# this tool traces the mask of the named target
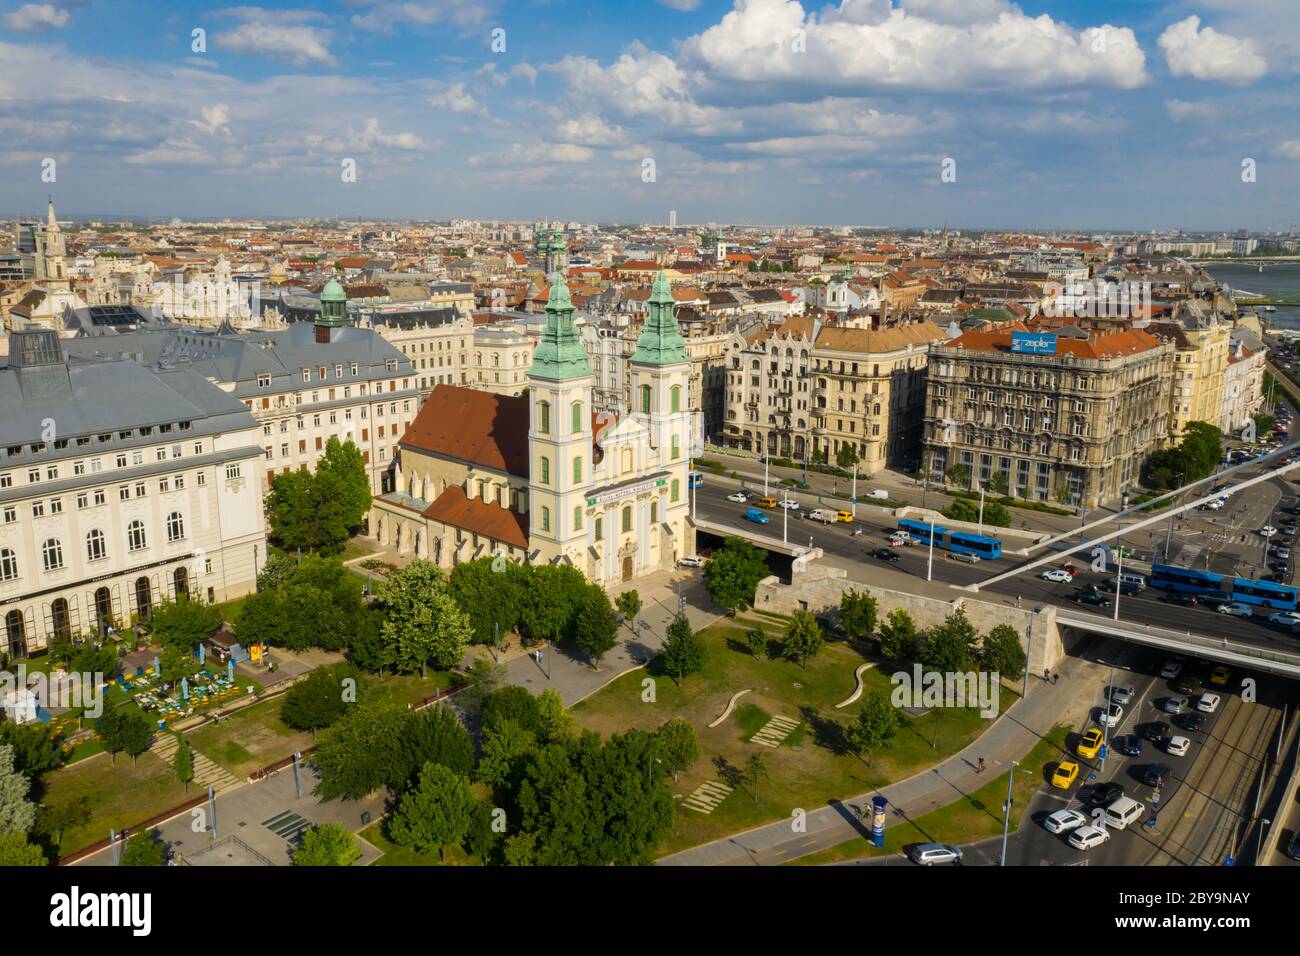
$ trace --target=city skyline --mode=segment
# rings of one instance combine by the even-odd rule
[[[311,11],[283,3],[218,9],[182,2],[161,13],[137,0],[110,5],[77,1],[0,6],[1,130],[7,142],[0,202],[7,215],[37,210],[51,191],[70,218],[566,219],[588,222],[663,223],[670,208],[686,223],[1107,231],[1290,229],[1288,199],[1300,182],[1300,146],[1287,105],[1296,92],[1295,31],[1280,0],[1143,3],[857,0],[821,7],[780,0],[670,1],[630,11],[568,3],[325,3]],[[344,182],[343,162],[355,162],[355,181]]]

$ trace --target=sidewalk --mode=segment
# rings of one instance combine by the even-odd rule
[[[1016,759],[1021,759],[1057,723],[1088,712],[1096,699],[1099,675],[1104,679],[1105,669],[1085,658],[1070,657],[1062,664],[1058,685],[1048,685],[1039,677],[1031,676],[1028,696],[1018,701],[965,750],[905,780],[838,802],[845,805],[869,806],[872,797],[879,794],[889,799],[891,815],[898,819],[914,819],[972,793]],[[792,834],[790,822],[785,820],[685,850],[659,860],[660,865],[708,866],[733,865],[777,865],[804,854],[797,846],[814,842],[819,846],[829,846],[861,836],[861,824],[839,806],[827,806],[806,814],[806,833]],[[976,773],[979,758],[984,758],[991,777]]]

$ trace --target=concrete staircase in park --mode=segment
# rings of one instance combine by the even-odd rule
[[[194,775],[191,786],[205,789],[210,785],[217,793],[239,784],[240,780],[199,752],[191,747]],[[164,732],[158,734],[149,751],[170,766],[179,747],[178,737],[172,733]]]

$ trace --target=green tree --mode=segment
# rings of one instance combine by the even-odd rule
[[[617,644],[617,618],[606,593],[600,585],[588,585],[575,620],[573,638],[577,645],[591,661],[594,669],[599,670],[600,663],[606,653]]]
[[[7,745],[0,745],[0,836],[11,834],[25,835],[31,831],[35,822],[36,806],[28,798],[31,787],[30,780],[15,768],[13,748]]]
[[[504,854],[504,858],[506,866],[532,866],[537,842],[537,835],[533,833],[518,833],[506,839]]]
[[[39,845],[29,843],[25,835],[21,833],[0,834],[0,867],[17,867],[46,866],[48,862],[43,851]]]
[[[872,756],[887,745],[895,735],[900,725],[899,715],[893,705],[888,694],[882,691],[873,691],[864,698],[855,720],[846,730],[846,739],[852,749],[870,765]]]
[[[498,634],[502,638],[520,626],[524,604],[527,600],[532,579],[530,567],[509,561],[498,562],[493,558],[483,558],[458,565],[451,571],[447,589],[457,604],[468,616],[474,631],[474,643],[491,645]]]
[[[54,846],[59,847],[66,830],[84,825],[90,821],[91,813],[88,797],[81,796],[72,800],[52,805],[42,805],[38,807],[33,830],[38,834],[46,836]]]
[[[133,834],[126,842],[120,861],[120,866],[141,866],[158,867],[165,866],[167,861],[166,846],[158,837],[155,831],[141,831]]]
[[[338,497],[341,508],[341,519],[351,534],[361,527],[365,515],[370,509],[372,500],[368,470],[360,450],[351,440],[341,443],[337,437],[331,437],[326,443],[324,453],[317,463],[315,474],[318,480],[324,479]]]
[[[748,758],[743,769],[743,779],[748,786],[755,803],[758,803],[758,787],[760,782],[769,776],[767,765],[767,755],[763,753],[751,753]]]
[[[463,842],[467,836],[476,806],[468,781],[464,776],[438,764],[426,763],[420,771],[418,781],[401,796],[389,824],[390,835],[399,844],[427,854],[437,850],[441,859],[445,860],[445,847]]]
[[[521,623],[526,633],[531,639],[556,643],[574,636],[575,622],[581,608],[589,601],[595,606],[588,593],[590,586],[580,570],[571,566],[542,565],[529,569],[529,599],[522,612]]]
[[[675,783],[679,773],[688,769],[699,758],[701,750],[697,733],[693,725],[688,721],[681,718],[672,718],[657,729],[654,736],[655,752],[663,761],[667,770],[672,774]]]
[[[348,657],[356,666],[365,671],[382,675],[384,671],[395,666],[396,650],[385,638],[382,633],[383,611],[378,605],[367,605],[364,611],[357,620],[357,629],[348,643]]]
[[[544,743],[549,743],[570,735],[572,731],[573,719],[567,710],[560,694],[555,688],[546,688],[537,696],[538,726],[539,739]]]
[[[306,556],[288,580],[280,586],[277,596],[288,619],[283,646],[299,651],[313,646],[329,651],[337,651],[348,645],[362,625],[367,609],[363,599],[363,583],[357,576],[349,572],[338,558]]]
[[[473,718],[481,715],[482,708],[486,701],[503,682],[507,673],[507,668],[503,665],[486,658],[475,658],[465,671],[465,683],[457,695],[457,702],[464,713]]]
[[[268,590],[249,596],[241,606],[233,629],[243,645],[262,643],[276,647],[292,647],[296,642],[296,630],[293,624],[291,611],[281,599],[278,590]]]
[[[266,517],[271,535],[285,549],[291,551],[298,549],[312,551],[319,543],[319,531],[314,513],[314,476],[307,471],[291,471],[273,477],[265,503]],[[337,530],[345,536],[345,529],[340,520]]]
[[[405,708],[377,697],[363,697],[357,704],[349,708],[342,717],[322,734],[313,761],[321,778],[313,792],[324,801],[339,799],[358,800],[385,784],[400,785],[403,781],[395,777],[401,770],[401,742],[403,729],[413,715]]]
[[[999,471],[993,473],[985,484],[988,492],[995,495],[1006,495],[1008,491],[1009,483],[1007,472]]]
[[[35,778],[62,765],[65,759],[53,724],[37,722],[21,724],[6,720],[0,723],[0,745],[11,747],[15,769],[31,778]]]
[[[294,864],[298,866],[352,866],[362,855],[354,834],[340,823],[323,823],[304,831],[299,844],[292,852]]]
[[[762,628],[753,628],[746,631],[746,643],[752,655],[757,658],[767,655],[769,640],[767,632]]]
[[[861,592],[851,589],[842,594],[840,604],[840,626],[849,639],[862,640],[871,637],[875,630],[878,610],[876,599],[867,592]]]
[[[477,777],[479,781],[498,790],[513,789],[521,773],[525,759],[535,750],[536,736],[513,719],[504,719],[487,725],[484,735],[481,754],[477,768]]]
[[[635,621],[642,608],[642,602],[636,589],[630,589],[619,594],[615,603],[617,610],[622,613],[629,627],[635,630]]]
[[[473,633],[468,617],[457,606],[447,590],[446,581],[440,569],[429,561],[418,559],[391,575],[377,588],[377,599],[384,606],[385,617],[380,629],[384,639],[395,646],[397,668],[407,672],[419,669],[422,677],[426,677],[429,663],[440,669],[447,669],[458,663],[464,654]]]
[[[886,616],[886,620],[880,627],[880,636],[881,652],[886,658],[898,664],[909,664],[916,660],[919,648],[917,627],[909,612],[902,608],[895,608]]]
[[[736,610],[752,604],[758,583],[770,574],[766,553],[745,539],[729,536],[723,545],[706,564],[704,569],[706,586],[713,600],[722,607],[732,610]]]
[[[305,679],[293,685],[285,695],[280,706],[280,720],[293,729],[315,732],[332,724],[341,717],[349,705],[357,700],[360,674],[354,665],[344,662],[336,665],[315,669]]]
[[[1006,624],[999,624],[989,631],[983,638],[981,646],[981,657],[984,668],[1013,680],[1022,677],[1028,661],[1018,633],[1014,628]]]
[[[974,523],[978,522],[979,514],[978,506],[965,499],[958,498],[954,500],[950,506],[941,512],[943,516],[955,521]]]
[[[784,646],[784,656],[788,659],[798,662],[802,668],[806,668],[807,662],[818,654],[824,645],[824,639],[820,623],[812,613],[807,611],[796,611],[785,633]]]
[[[997,527],[1010,527],[1012,520],[1012,515],[1009,509],[1000,503],[993,501],[986,501],[983,514],[983,522],[986,526]]]
[[[945,674],[963,672],[971,669],[978,635],[961,607],[949,614],[942,625],[927,630],[920,647],[920,661],[927,670]]]
[[[945,471],[945,476],[949,484],[961,487],[965,487],[969,486],[970,476],[970,471],[969,467],[963,464],[954,464]]]
[[[140,711],[126,711],[119,724],[119,733],[123,748],[131,757],[135,766],[139,756],[148,750],[154,739],[156,725]]]
[[[188,786],[194,778],[194,764],[192,750],[188,738],[181,735],[178,747],[173,756],[173,770],[178,780],[184,784],[186,794],[188,794]]]
[[[407,782],[426,764],[437,764],[460,774],[470,775],[474,767],[474,742],[452,707],[439,705],[427,708],[417,713],[403,728],[400,742],[401,764],[394,774],[396,780]]]
[[[687,676],[699,672],[704,666],[707,656],[707,651],[702,639],[692,631],[688,619],[679,613],[670,624],[667,630],[666,639],[658,658],[659,666],[679,683]]]
[[[858,456],[855,449],[851,444],[846,443],[841,445],[840,449],[837,453],[836,457],[837,463],[842,469],[848,470],[854,468],[859,460]]]
[[[518,685],[507,685],[496,689],[488,696],[481,710],[481,717],[484,726],[490,726],[505,720],[513,720],[532,733],[539,733],[541,729],[541,716],[538,698],[533,696],[526,688]]]
[[[105,750],[110,753],[110,761],[115,764],[116,753],[120,752],[124,746],[124,742],[121,731],[123,716],[116,708],[106,708],[103,713],[95,722],[95,730]]]
[[[164,600],[154,607],[149,623],[155,640],[165,647],[175,648],[187,654],[193,653],[201,643],[217,631],[222,623],[220,612],[215,608],[198,599],[182,598],[176,601]]]

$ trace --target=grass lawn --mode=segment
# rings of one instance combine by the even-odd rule
[[[471,857],[459,846],[448,847],[445,852],[445,860],[440,859],[438,854],[424,855],[413,849],[393,843],[383,832],[385,821],[381,820],[362,830],[360,836],[381,850],[383,854],[370,865],[375,866],[482,866],[478,857]]]
[[[219,723],[209,723],[190,734],[190,741],[194,748],[238,777],[245,777],[262,767],[313,745],[315,740],[310,732],[294,730],[283,723],[279,717],[283,695],[248,706],[222,718]],[[432,671],[427,679],[421,680],[418,675],[402,675],[368,678],[362,693],[380,694],[400,704],[414,703],[449,685],[452,678],[447,672]]]
[[[376,552],[376,548],[372,540],[362,537],[353,537],[346,542],[340,557],[344,562]]]
[[[856,706],[834,710],[855,688],[854,670],[867,658],[845,643],[828,643],[806,669],[786,660],[753,658],[745,643],[746,630],[764,627],[772,638],[772,652],[779,652],[784,620],[776,615],[752,613],[708,628],[701,635],[709,651],[704,669],[678,685],[669,677],[655,678],[656,703],[642,702],[643,671],[624,676],[571,709],[578,724],[606,736],[633,728],[651,731],[675,716],[691,721],[700,737],[701,758],[670,787],[677,798],[690,795],[702,782],[720,779],[724,771],[743,767],[753,753],[765,755],[767,774],[759,783],[757,800],[745,786],[739,786],[709,815],[678,807],[676,831],[659,849],[664,854],[788,816],[796,806],[810,810],[908,776],[967,746],[990,724],[973,710],[938,711],[915,718],[904,715],[901,729],[889,749],[875,756],[871,767],[846,749],[843,730],[856,717]],[[776,714],[800,721],[802,725],[776,749],[749,742],[754,733]],[[863,674],[867,692],[892,689],[887,675],[874,667]],[[714,729],[707,726],[721,714],[732,694],[750,688],[727,720]]]
[[[920,842],[938,842],[961,845],[1001,834],[1003,826],[1002,804],[1006,797],[1008,774],[1003,773],[978,790],[950,804],[908,822],[892,816],[887,823],[884,847],[876,848],[863,838],[854,838],[831,848],[790,861],[787,865],[814,865],[902,853],[905,846]],[[1070,728],[1057,726],[1036,744],[1016,769],[1017,776],[1012,791],[1011,830],[1016,830],[1033,795],[1045,783],[1047,767],[1061,757]]]
[[[171,767],[151,753],[145,752],[134,765],[129,756],[119,753],[114,764],[106,755],[83,760],[43,775],[41,803],[52,808],[65,805],[81,797],[87,798],[91,814],[89,823],[65,831],[59,853],[66,854],[108,837],[110,828],[120,829],[135,825],[184,802],[187,796],[183,785],[177,780]]]

